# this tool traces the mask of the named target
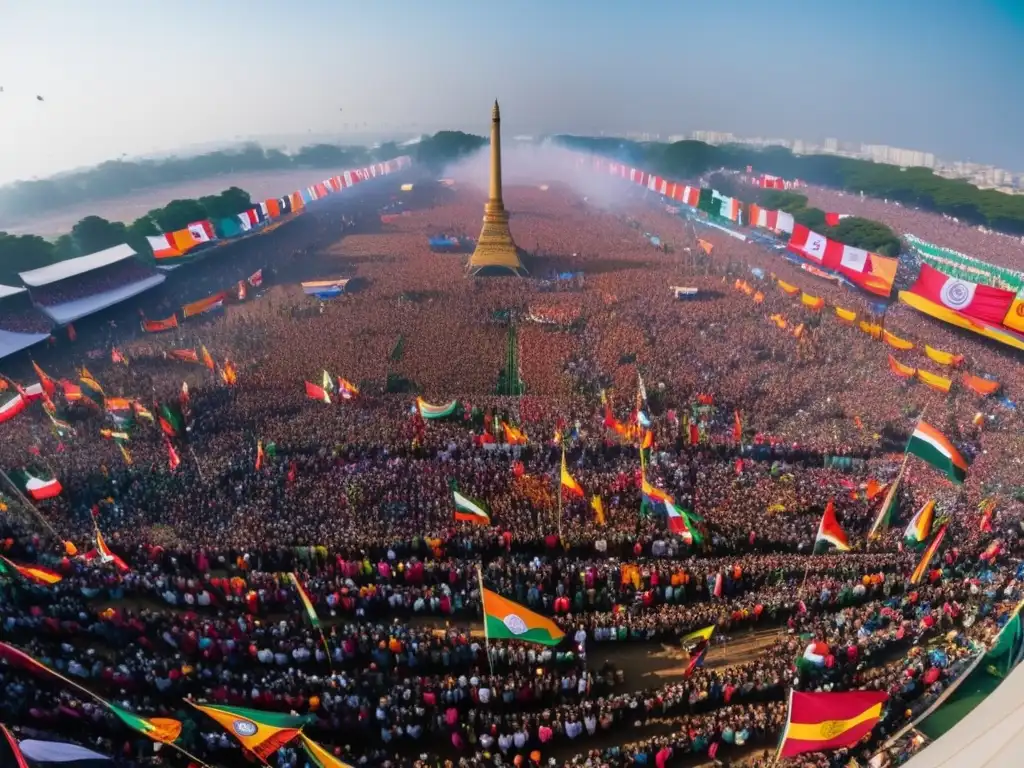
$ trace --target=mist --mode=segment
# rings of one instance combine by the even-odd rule
[[[636,186],[623,179],[593,170],[589,156],[556,145],[550,142],[532,143],[511,141],[502,145],[502,179],[504,190],[517,186],[564,185],[596,207],[612,210],[622,209],[635,199]],[[443,177],[451,178],[461,184],[476,187],[484,194],[488,193],[490,170],[490,146],[485,147],[445,167]]]

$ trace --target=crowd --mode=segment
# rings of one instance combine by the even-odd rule
[[[834,317],[832,305],[874,317],[870,300],[811,275],[769,251],[670,216],[627,184],[610,212],[583,202],[569,184],[507,190],[513,232],[532,273],[584,272],[564,289],[530,279],[464,277],[464,255],[431,253],[427,239],[438,231],[475,231],[482,208],[477,191],[419,181],[408,194],[389,178],[328,200],[273,232],[224,247],[223,253],[176,272],[136,304],[78,325],[79,339],[38,352],[35,360],[55,379],[74,379],[85,364],[107,395],[181,408],[184,426],[173,439],[140,417],[122,448],[99,433],[112,423],[97,405],[55,395],[59,426],[37,405],[0,427],[0,465],[59,477],[65,492],[31,511],[7,488],[0,547],[13,562],[48,564],[64,577],[50,588],[4,583],[3,639],[107,699],[144,716],[185,719],[181,745],[213,766],[244,763],[235,741],[182,703],[184,699],[314,715],[305,732],[352,765],[668,764],[690,755],[761,759],[786,722],[786,690],[885,689],[893,699],[879,734],[891,733],[938,695],[1002,624],[1021,596],[1020,416],[1013,406],[1024,394],[1019,357],[894,304],[884,315],[885,327],[901,337],[965,356],[964,369],[1000,379],[1007,404],[957,388],[947,396],[892,376],[885,345]],[[9,663],[0,667],[0,721],[97,745],[129,765],[153,761],[153,746],[77,693]],[[900,474],[903,444],[921,411],[973,460],[966,484],[957,487],[915,459],[904,466],[893,524],[877,541],[865,541],[887,485]],[[483,585],[555,621],[567,636],[557,648],[484,640],[477,630]],[[638,442],[620,437],[608,420],[631,424],[641,377],[654,445],[645,462],[647,479],[701,518],[702,541],[688,543],[642,503]],[[703,667],[665,678],[644,676],[637,661],[710,624],[718,637]],[[900,546],[909,517],[931,498],[950,532],[922,584],[908,583],[921,551]],[[264,281],[219,313],[189,319],[166,333],[143,334],[137,317],[166,318],[183,304],[231,288],[260,268]],[[492,395],[508,357],[506,322],[540,310],[558,315],[558,324],[524,323],[516,331],[523,397]],[[812,555],[822,510],[831,502],[855,549]],[[324,371],[358,385],[359,396],[326,404],[307,398],[302,382],[321,383]],[[129,572],[61,554],[60,539],[89,550],[97,528]],[[164,353],[201,346],[239,371],[237,383]],[[472,526],[453,518],[452,487],[489,505],[490,525]],[[324,302],[302,295],[300,280],[352,277],[353,292]],[[411,390],[432,404],[461,403],[453,418],[425,422],[414,413]],[[558,432],[583,497],[560,497]],[[825,299],[830,309],[816,314],[777,288],[778,278]],[[809,641],[828,645],[831,663],[820,669],[799,662]],[[288,574],[298,574],[323,625],[310,626]],[[300,768],[306,759],[293,743],[274,754],[272,764]],[[775,313],[806,329],[799,339],[767,319]],[[670,285],[697,286],[698,300],[677,302]],[[34,379],[26,360],[4,371],[23,384]],[[503,422],[527,433],[526,445],[508,445]],[[733,288],[737,278],[757,288],[761,301]],[[995,512],[984,527],[977,507],[993,499]],[[666,252],[654,251],[643,231],[660,237]],[[813,756],[816,765],[842,765],[835,756]],[[713,246],[710,256],[697,247],[696,234]],[[181,463],[170,470],[168,443]]]
[[[40,334],[49,332],[53,325],[52,321],[39,310],[32,305],[31,300],[27,294],[23,294],[3,298],[0,302],[0,330],[11,333]]]

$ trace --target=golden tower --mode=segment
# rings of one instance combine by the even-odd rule
[[[490,144],[490,180],[488,201],[485,205],[482,229],[474,251],[466,267],[472,275],[486,268],[496,268],[507,269],[518,275],[525,271],[509,228],[509,215],[504,206],[502,195],[500,120],[499,106],[496,99],[492,112]]]

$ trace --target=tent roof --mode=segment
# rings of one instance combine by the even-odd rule
[[[31,333],[16,333],[3,330],[0,330],[0,358],[6,357],[47,339],[51,335],[48,333],[37,334]]]
[[[127,244],[122,244],[108,249],[84,256],[65,260],[45,267],[18,274],[23,282],[30,287],[40,287],[103,267],[107,266],[136,255],[135,251]]]
[[[1021,664],[989,695],[959,723],[905,764],[905,768],[999,768],[1020,764],[1019,756],[1024,754],[1024,664]]]
[[[166,281],[166,274],[155,274],[147,278],[125,285],[115,289],[77,300],[49,306],[40,306],[40,309],[58,325],[63,325],[100,311],[158,285]]]
[[[4,285],[0,285],[0,299],[6,298],[26,291],[25,287],[17,287]]]

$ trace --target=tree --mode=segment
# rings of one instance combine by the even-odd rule
[[[0,231],[0,283],[15,286],[21,285],[19,273],[36,269],[53,263],[54,245],[37,235],[13,235]]]
[[[70,234],[63,234],[57,238],[54,244],[53,257],[54,261],[57,262],[72,258],[75,258],[82,255],[79,251],[75,242]]]
[[[139,254],[143,256],[152,256],[152,249],[147,239],[148,237],[160,234],[159,229],[150,217],[148,215],[138,218],[126,227],[126,242]]]
[[[111,222],[99,216],[87,216],[74,225],[70,233],[79,253],[85,255],[101,251],[125,243],[126,236],[125,225],[119,222]]]
[[[191,223],[207,219],[206,209],[198,200],[190,199],[173,200],[161,209],[152,210],[148,215],[160,228],[164,232],[171,232],[185,228]]]
[[[216,195],[200,197],[198,201],[206,211],[206,218],[216,221],[220,219],[232,217],[252,207],[252,203],[249,193],[237,187],[233,186]]]
[[[424,137],[416,146],[416,158],[418,162],[433,170],[439,170],[458,159],[478,150],[487,144],[487,140],[482,137],[458,131],[442,131],[430,137]]]

